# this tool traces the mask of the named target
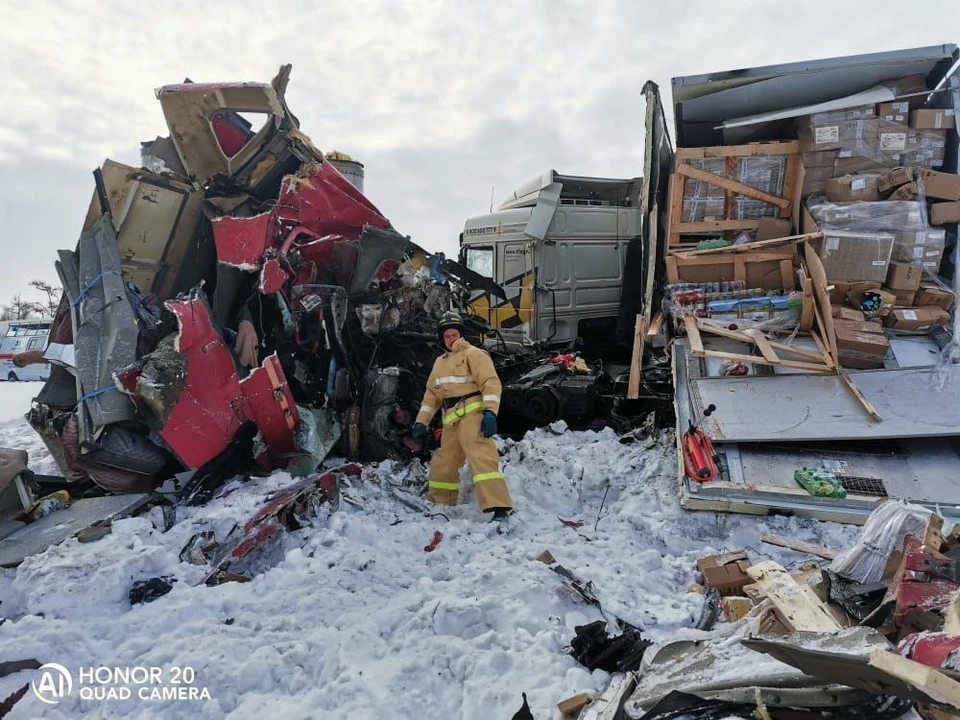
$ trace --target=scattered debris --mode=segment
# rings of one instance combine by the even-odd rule
[[[171,591],[177,579],[172,576],[163,576],[135,582],[129,592],[129,598],[131,605],[151,602],[165,595]]]

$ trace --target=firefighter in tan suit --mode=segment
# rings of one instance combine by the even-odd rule
[[[495,520],[502,520],[513,513],[511,497],[499,467],[498,451],[491,437],[497,432],[497,421],[502,385],[489,355],[463,338],[462,318],[458,314],[447,311],[437,327],[446,352],[435,361],[412,432],[413,439],[421,443],[427,437],[427,428],[437,411],[442,412],[442,445],[431,461],[429,479],[429,500],[440,504],[455,505],[458,499],[459,471],[465,460],[469,463],[480,507],[483,512],[493,512]]]

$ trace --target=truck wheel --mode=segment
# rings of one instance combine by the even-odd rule
[[[559,418],[559,402],[555,395],[549,389],[540,387],[529,390],[524,394],[524,414],[528,421],[538,427],[548,425]]]
[[[19,380],[19,379],[15,373],[15,372],[11,371],[8,375],[7,380],[10,382],[15,382]]]

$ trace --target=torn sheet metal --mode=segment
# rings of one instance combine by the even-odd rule
[[[273,86],[260,83],[187,83],[161,87],[157,93],[172,139],[182,163],[188,174],[202,185],[218,174],[235,175],[256,156],[278,130],[286,114]],[[264,126],[256,132],[244,131],[242,140],[225,136],[221,121],[219,138],[214,120],[230,110],[264,115]]]
[[[97,523],[103,523],[114,518],[127,516],[150,500],[147,494],[110,496],[77,500],[68,507],[45,516],[0,541],[0,567],[14,567],[25,559],[65,540],[84,528]]]
[[[624,715],[628,718],[640,718],[658,702],[676,690],[706,698],[736,702],[750,701],[757,687],[764,703],[772,707],[782,705],[805,706],[855,704],[866,699],[863,692],[839,686],[834,676],[814,676],[806,674],[779,657],[774,661],[764,660],[745,640],[740,643],[731,638],[720,637],[699,641],[682,640],[647,650],[636,688],[624,705]],[[860,645],[890,647],[882,635],[871,629],[856,628],[829,635],[813,634],[818,647],[835,649]]]
[[[268,212],[255,215],[251,217],[239,217],[225,216],[211,220],[218,262],[235,266],[243,270],[251,271],[257,269],[267,248],[271,246],[272,239],[276,231],[273,213]]]
[[[83,406],[94,429],[112,423],[133,420],[135,416],[133,403],[124,395],[116,391],[112,374],[135,361],[139,331],[124,287],[116,233],[108,216],[102,216],[80,238],[78,255],[68,259],[79,261],[69,272],[77,277],[64,284],[71,306],[73,317],[78,403]],[[81,422],[81,440],[86,446],[90,441]],[[65,266],[70,253],[61,253],[61,261]]]
[[[112,218],[117,230],[123,277],[145,293],[154,293],[162,300],[193,286],[199,281],[202,268],[196,256],[190,258],[190,253],[199,254],[194,239],[200,222],[203,193],[186,183],[107,159],[101,168]],[[84,230],[90,230],[101,214],[98,194],[94,191],[84,224]]]
[[[340,234],[352,239],[358,238],[366,225],[381,228],[389,228],[389,222],[369,200],[328,162],[305,164],[298,173],[284,177],[275,211],[277,220],[288,227],[303,227],[318,238],[333,234]]]
[[[238,376],[234,358],[223,338],[214,328],[205,298],[196,293],[167,302],[166,306],[178,319],[179,332],[167,355],[179,354],[185,362],[165,362],[159,367],[151,367],[152,380],[148,385],[140,381],[144,369],[151,361],[151,356],[145,357],[139,373],[125,373],[122,379],[127,390],[147,403],[156,416],[159,434],[187,467],[197,468],[219,455],[230,443],[244,420],[252,420],[262,432],[272,466],[284,466],[286,457],[296,449],[295,434],[300,417],[276,354],[265,359],[262,365],[241,381]],[[146,393],[147,388],[156,389],[156,393]]]
[[[861,689],[880,695],[894,695],[918,702],[936,703],[939,699],[929,695],[921,688],[913,686],[883,669],[870,665],[871,654],[876,651],[888,649],[878,642],[872,642],[868,645],[854,645],[845,650],[842,646],[829,647],[825,642],[817,641],[817,634],[797,633],[784,637],[754,638],[742,641],[742,644],[758,652],[767,654],[802,671],[812,677]],[[855,628],[862,631],[866,628]]]

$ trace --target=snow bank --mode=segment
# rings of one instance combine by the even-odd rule
[[[622,444],[613,431],[565,433],[562,425],[501,443],[504,471],[518,510],[516,528],[510,536],[498,536],[477,509],[465,472],[461,504],[442,515],[425,516],[399,503],[389,491],[411,471],[388,462],[371,469],[344,491],[350,501],[309,528],[284,536],[282,544],[261,560],[262,570],[251,582],[199,587],[204,569],[179,562],[178,553],[193,533],[213,529],[219,538],[250,517],[269,494],[293,480],[280,472],[199,508],[180,508],[177,525],[163,534],[145,516],[118,521],[111,535],[88,545],[71,540],[0,574],[0,612],[9,619],[0,626],[0,657],[60,663],[68,668],[95,665],[191,666],[211,701],[80,700],[75,694],[53,708],[27,693],[10,717],[220,717],[441,718],[472,720],[512,717],[525,691],[537,720],[557,717],[556,702],[578,692],[602,689],[610,676],[585,669],[564,652],[575,626],[601,618],[534,557],[547,548],[565,567],[594,582],[604,607],[659,640],[694,623],[702,598],[684,591],[694,577],[696,557],[719,550],[758,547],[757,532],[765,530],[835,546],[849,541],[856,529],[798,519],[766,519],[682,512],[676,503],[676,460],[669,442],[647,449],[640,444]],[[149,604],[131,607],[126,596],[133,581],[161,575],[178,577],[171,593]],[[30,680],[30,672],[0,679],[0,698]],[[763,551],[788,565],[810,557],[763,545]],[[434,552],[423,552],[437,529],[444,535]],[[583,522],[579,529],[566,526],[558,518]]]

